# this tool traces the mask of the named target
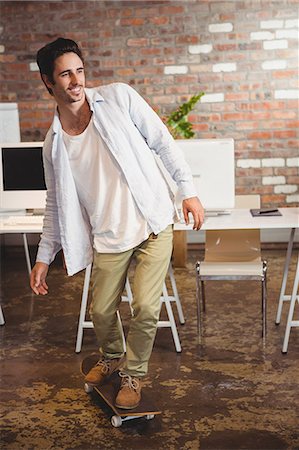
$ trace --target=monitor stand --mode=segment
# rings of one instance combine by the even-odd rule
[[[215,217],[225,215],[230,215],[232,211],[231,209],[225,209],[223,210],[206,210],[205,213],[205,217]]]
[[[26,215],[43,216],[45,212],[45,209],[41,208],[36,208],[34,209],[26,209]]]

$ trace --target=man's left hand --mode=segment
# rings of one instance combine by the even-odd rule
[[[184,200],[183,199],[182,205],[182,209],[186,225],[190,224],[189,223],[189,217],[188,215],[189,211],[192,215],[194,220],[193,230],[199,230],[201,227],[204,221],[204,210],[202,205],[198,197],[191,197]]]

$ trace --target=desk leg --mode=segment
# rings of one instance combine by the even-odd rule
[[[290,300],[290,298],[286,298],[285,293],[286,286],[289,267],[292,251],[294,239],[295,232],[295,228],[292,228],[290,234],[287,251],[284,269],[283,278],[281,288],[277,313],[276,319],[275,323],[278,325],[280,323],[282,310],[283,302],[287,300]]]
[[[187,246],[186,231],[182,230],[178,230],[173,232],[173,254],[172,259],[173,267],[186,267],[187,259]]]
[[[26,258],[27,268],[29,276],[30,276],[31,272],[31,263],[29,251],[27,239],[26,233],[23,233],[23,238],[25,254]]]

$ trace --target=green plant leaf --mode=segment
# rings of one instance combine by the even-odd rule
[[[163,118],[164,123],[165,122],[174,138],[183,138],[188,139],[193,137],[195,133],[192,130],[192,125],[187,119],[188,114],[192,111],[197,103],[204,94],[203,92],[193,96],[186,102],[181,105],[174,111],[167,116]]]

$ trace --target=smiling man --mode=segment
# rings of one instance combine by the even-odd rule
[[[136,91],[124,83],[115,83],[91,89],[85,88],[84,60],[81,51],[75,41],[60,38],[38,50],[37,61],[43,82],[57,103],[54,119],[45,139],[43,154],[47,193],[47,200],[43,230],[35,265],[31,273],[30,284],[35,293],[45,295],[49,291],[46,281],[49,265],[62,247],[68,274],[72,275],[93,262],[91,283],[92,291],[92,302],[90,311],[100,348],[99,362],[86,376],[86,383],[97,385],[120,368],[121,386],[115,402],[118,407],[128,409],[136,407],[141,399],[141,379],[147,372],[160,311],[160,298],[172,251],[173,224],[177,219],[173,195],[156,162],[155,154],[159,156],[162,162],[176,183],[183,199],[182,208],[186,223],[190,212],[194,218],[194,229],[199,229],[203,222],[203,209],[194,189],[191,173],[179,149],[165,126],[156,114]],[[117,318],[117,311],[125,284],[128,268],[133,257],[136,261],[133,289],[133,314],[127,338],[125,358],[121,331]]]

